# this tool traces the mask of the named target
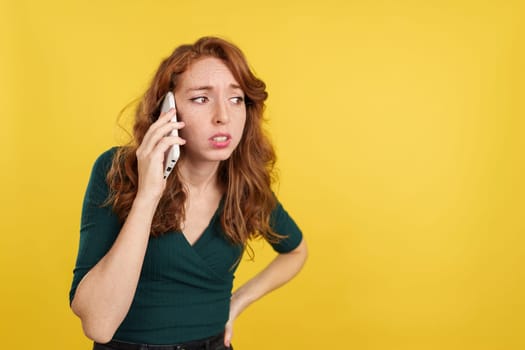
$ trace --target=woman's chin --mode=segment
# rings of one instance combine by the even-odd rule
[[[233,152],[232,150],[222,149],[224,150],[214,150],[211,152],[207,152],[204,154],[185,154],[185,160],[193,162],[220,162],[226,160],[230,158]]]

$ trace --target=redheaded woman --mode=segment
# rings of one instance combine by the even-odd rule
[[[126,146],[113,148],[103,153],[95,162],[84,199],[79,250],[70,295],[71,307],[81,320],[85,334],[94,341],[94,349],[231,349],[233,323],[240,313],[250,304],[294,277],[304,264],[307,254],[306,245],[300,230],[272,192],[271,187],[275,154],[262,129],[262,118],[266,97],[265,84],[251,72],[242,52],[232,44],[219,38],[203,37],[193,44],[180,46],[161,64],[137,109],[132,142]],[[267,240],[279,254],[266,268],[232,293],[234,273],[250,239],[259,236]],[[180,158],[171,174],[164,179],[165,154],[173,145],[180,145]],[[159,106],[168,92],[174,93],[177,108],[161,114]],[[168,136],[177,128],[179,136]],[[176,114],[178,122],[171,121]]]

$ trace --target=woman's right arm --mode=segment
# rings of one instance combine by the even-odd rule
[[[172,110],[159,118],[149,129],[137,151],[139,182],[137,194],[127,217],[115,241],[109,250],[86,274],[79,283],[71,304],[72,311],[81,319],[84,332],[90,339],[100,343],[106,343],[110,341],[127,314],[133,300],[138,283],[150,234],[151,223],[159,201],[166,185],[163,175],[164,152],[172,145],[177,144],[183,145],[185,141],[178,137],[163,137],[174,129],[179,129],[183,127],[183,122],[171,123],[170,120],[176,111]]]

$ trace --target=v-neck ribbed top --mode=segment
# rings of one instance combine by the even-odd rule
[[[152,344],[174,344],[209,337],[222,331],[229,316],[229,307],[234,275],[242,250],[242,246],[231,244],[226,238],[219,220],[223,204],[222,199],[207,228],[192,246],[181,232],[170,232],[158,237],[150,237],[148,243],[143,265],[136,292],[128,313],[114,336],[114,340]],[[70,294],[70,302],[72,301],[79,283],[85,275],[111,248],[121,229],[118,218],[111,207],[100,205],[108,198],[109,190],[105,179],[117,148],[115,147],[100,155],[94,165],[84,198],[81,221],[79,249]],[[298,227],[279,202],[272,214],[272,227],[277,233],[288,236],[277,244],[271,244],[278,253],[286,253],[296,248],[302,240],[302,233]]]

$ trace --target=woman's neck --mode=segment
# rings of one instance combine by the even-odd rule
[[[179,173],[181,176],[181,180],[191,194],[199,196],[211,190],[215,192],[218,188],[217,174],[220,162],[193,162],[187,159],[181,160],[179,166]]]

